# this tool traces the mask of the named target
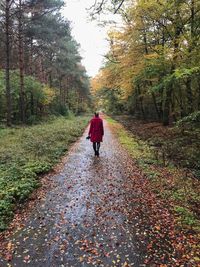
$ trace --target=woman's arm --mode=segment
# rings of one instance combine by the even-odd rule
[[[93,127],[93,121],[91,119],[90,124],[90,126],[88,134],[88,136],[91,136],[92,131]]]
[[[104,134],[104,130],[103,123],[103,119],[101,123],[102,131],[102,137]]]

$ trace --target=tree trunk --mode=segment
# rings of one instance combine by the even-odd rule
[[[62,83],[62,79],[63,78],[59,77],[59,83],[60,97],[60,104],[63,105],[64,104],[63,101],[63,92]]]
[[[200,80],[199,78],[198,85],[198,92],[199,90],[198,95],[198,110],[200,110]]]
[[[194,44],[194,40],[195,26],[195,4],[194,0],[191,0],[191,45],[193,49]]]
[[[179,44],[179,38],[181,33],[182,27],[182,26],[180,18],[180,10],[179,12],[180,6],[180,1],[176,0],[175,3],[175,22],[174,35],[174,46],[173,57],[173,61],[172,66],[171,73],[173,73],[177,65],[178,60]],[[163,125],[169,125],[170,111],[170,106],[173,88],[173,84],[172,84],[167,88],[166,89],[166,97],[164,102],[163,115]]]
[[[181,89],[179,85],[178,91],[177,89],[178,95],[177,97],[175,93],[174,96],[178,105],[179,105],[180,111],[180,118],[182,118],[186,115],[183,102],[182,90]]]
[[[30,75],[33,76],[33,39],[31,36],[30,45]],[[31,106],[31,115],[34,115],[34,95],[32,90],[31,92],[31,102],[30,100],[31,104],[30,102]]]
[[[160,114],[158,106],[156,101],[156,97],[154,93],[152,93],[152,97],[154,105],[159,122],[161,118],[161,114]]]
[[[6,20],[5,26],[6,32],[6,70],[5,74],[6,78],[6,94],[7,118],[7,126],[11,126],[12,121],[11,116],[12,111],[11,100],[10,83],[10,34],[9,30],[10,24],[10,0],[6,0],[6,12],[5,16]]]
[[[141,96],[141,91],[139,85],[138,87],[138,94],[140,103],[140,107],[142,114],[143,119],[144,119],[145,121],[146,117],[143,105],[143,96]]]
[[[191,57],[191,53],[194,47],[194,23],[195,15],[194,4],[194,0],[191,0],[191,24],[190,29],[191,39],[191,43],[188,48],[189,56],[190,60],[192,60]],[[191,83],[192,81],[190,77],[186,80],[186,93],[187,97],[188,107],[187,109],[189,114],[193,112],[194,108],[193,107],[193,103],[192,88]]]
[[[144,31],[143,32],[143,38],[144,46],[145,54],[148,55],[148,49],[147,40],[147,36],[145,27],[145,23],[143,22]]]
[[[22,123],[25,123],[25,101],[24,82],[24,55],[23,38],[23,34],[22,13],[22,0],[19,0],[19,5],[18,24],[18,41],[19,61],[20,79],[20,118]]]
[[[163,125],[165,126],[169,125],[170,109],[170,104],[171,100],[172,90],[171,88],[167,88],[166,90],[166,94],[164,103],[163,112]]]
[[[177,121],[176,113],[174,112],[176,111],[175,108],[175,96],[174,92],[172,92],[171,103],[171,107],[173,122],[175,122]]]
[[[188,109],[187,109],[189,114],[193,112],[193,98],[191,84],[191,78],[189,77],[186,82],[186,89],[187,99],[188,105]]]

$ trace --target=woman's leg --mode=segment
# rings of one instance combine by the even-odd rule
[[[97,151],[99,151],[100,147],[100,142],[97,142]]]
[[[97,142],[97,156],[99,156],[100,143],[101,142]]]
[[[96,156],[96,150],[97,152],[96,146],[96,142],[93,142],[93,148]]]

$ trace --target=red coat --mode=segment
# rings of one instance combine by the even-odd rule
[[[88,134],[90,137],[91,142],[102,142],[102,140],[104,133],[103,123],[102,119],[98,117],[93,117],[95,118],[91,119],[90,124],[89,134]]]

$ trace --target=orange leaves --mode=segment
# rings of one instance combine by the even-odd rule
[[[7,249],[8,251],[12,251],[13,247],[13,245],[10,241],[7,245]]]
[[[161,229],[160,225],[156,225],[155,228],[157,231],[160,231]]]
[[[13,257],[13,255],[14,245],[10,242],[9,241],[6,247],[5,260],[7,261],[11,261]]]

